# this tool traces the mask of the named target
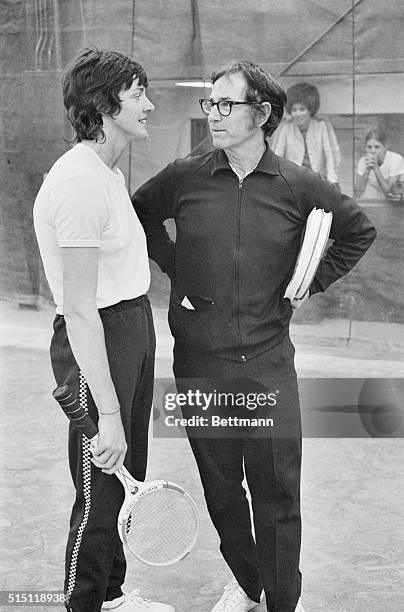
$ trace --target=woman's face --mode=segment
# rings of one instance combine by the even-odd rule
[[[299,128],[303,130],[308,128],[310,122],[311,116],[309,111],[307,107],[301,103],[295,103],[291,108],[291,115],[296,124]]]
[[[383,143],[378,140],[374,138],[370,138],[366,143],[366,153],[377,159],[378,162],[382,163],[384,160],[386,152],[386,147]]]

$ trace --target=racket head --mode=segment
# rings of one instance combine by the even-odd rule
[[[172,482],[160,480],[143,483],[138,483],[138,491],[133,495],[126,497],[118,517],[118,531],[122,541],[137,559],[148,565],[159,567],[169,566],[180,561],[191,551],[197,540],[200,528],[199,512],[193,498],[180,486]]]

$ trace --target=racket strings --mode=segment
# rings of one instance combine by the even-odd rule
[[[180,559],[190,550],[195,540],[198,530],[198,520],[192,504],[188,497],[173,489],[166,488],[150,491],[133,504],[125,526],[127,544],[130,550],[139,558],[146,562],[153,564],[168,564]]]

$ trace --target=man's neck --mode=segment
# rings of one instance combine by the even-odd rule
[[[236,172],[238,176],[243,177],[250,173],[258,164],[266,149],[266,145],[263,136],[261,138],[251,142],[245,143],[236,149],[225,149],[225,152],[231,166]]]

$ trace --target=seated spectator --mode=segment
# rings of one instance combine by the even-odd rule
[[[404,175],[404,159],[400,154],[387,150],[387,142],[386,135],[380,129],[372,129],[366,134],[365,141],[366,154],[360,158],[357,168],[357,177],[355,194],[358,198],[375,200],[386,199],[387,195],[395,190],[395,184],[400,182],[401,176]]]
[[[315,86],[308,83],[299,83],[290,87],[287,91],[286,111],[291,117],[279,127],[272,142],[272,147],[275,153],[301,166],[306,166],[319,173],[331,183],[338,184],[337,172],[341,159],[339,146],[332,125],[328,122],[314,118],[320,106],[320,98],[318,90]]]

